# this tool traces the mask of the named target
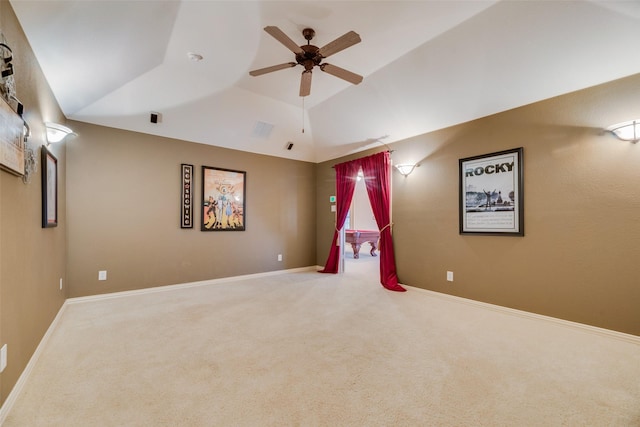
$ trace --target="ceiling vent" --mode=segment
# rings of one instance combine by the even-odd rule
[[[258,121],[254,127],[252,134],[252,138],[253,137],[264,139],[268,139],[270,135],[274,125],[272,124],[267,123],[259,121]]]

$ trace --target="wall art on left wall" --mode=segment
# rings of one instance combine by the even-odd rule
[[[193,228],[193,182],[194,184],[193,176],[194,166],[189,164],[181,164],[181,181],[182,185],[181,190],[181,228]]]
[[[24,129],[24,122],[20,116],[14,112],[1,96],[0,99],[0,168],[15,175],[22,176],[25,171],[25,152]]]
[[[246,227],[245,216],[246,172],[233,170],[202,166],[203,175],[202,192],[202,216],[201,231],[244,231]]]
[[[43,145],[41,149],[42,179],[42,228],[56,227],[58,224],[58,175],[57,158]]]

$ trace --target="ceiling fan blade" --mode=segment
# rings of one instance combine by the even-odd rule
[[[349,31],[349,32],[331,42],[324,46],[319,49],[319,53],[322,57],[326,58],[330,56],[362,41],[359,35],[353,31]]]
[[[312,77],[312,71],[310,70],[305,70],[302,74],[300,88],[300,97],[304,97],[309,95],[310,93]]]
[[[276,71],[283,69],[294,67],[298,64],[294,62],[288,62],[290,63],[285,63],[268,67],[263,68],[251,71],[248,73],[252,76],[257,76]]]
[[[281,30],[275,26],[268,26],[264,28],[265,31],[281,43],[295,54],[304,54],[304,52],[300,46],[299,46]]]
[[[356,85],[362,82],[363,78],[362,76],[331,64],[321,64],[320,66],[321,70],[344,80]]]

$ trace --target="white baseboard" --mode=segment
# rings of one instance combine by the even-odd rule
[[[465,298],[406,285],[402,284],[403,287],[422,292],[427,293],[432,296],[456,302],[461,303],[516,316],[531,319],[548,322],[563,326],[581,330],[582,331],[628,342],[636,345],[640,345],[640,336],[633,335],[607,329],[561,319],[506,307]]]
[[[3,425],[10,410],[14,404],[22,390],[27,380],[35,366],[47,343],[57,326],[66,308],[66,301],[65,301],[47,330],[20,376],[7,398],[0,409],[0,426]]]
[[[128,296],[176,290],[222,283],[232,282],[250,279],[273,276],[288,273],[292,273],[310,271],[315,271],[318,266],[305,267],[252,274],[220,278],[201,281],[178,284],[161,286],[134,290],[94,295],[82,297],[67,298],[66,303],[72,304],[90,301],[101,300],[124,297]]]

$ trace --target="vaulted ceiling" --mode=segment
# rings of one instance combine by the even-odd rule
[[[68,119],[269,155],[318,162],[418,135],[640,72],[640,1],[282,1],[148,0],[10,0],[11,3],[60,106]],[[277,26],[299,45],[306,44],[301,31],[309,26],[317,32],[311,43],[321,47],[353,29],[363,41],[327,58],[327,62],[364,76],[364,81],[357,86],[314,68],[311,95],[299,98],[301,65],[252,78],[248,71],[295,60],[292,52],[262,29],[267,26]],[[160,123],[149,123],[150,112],[160,113]],[[204,57],[197,62],[190,59],[189,52]]]

